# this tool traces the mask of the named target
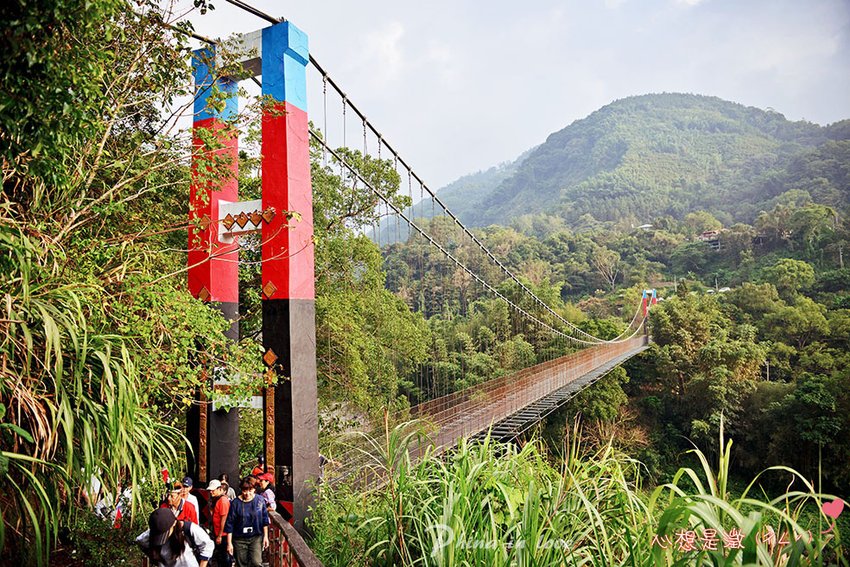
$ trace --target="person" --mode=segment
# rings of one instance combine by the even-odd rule
[[[174,483],[167,493],[165,501],[162,505],[162,507],[171,509],[177,520],[188,520],[198,525],[198,515],[197,510],[192,503],[182,498],[183,487],[179,481]]]
[[[229,481],[229,477],[227,473],[221,473],[218,478],[222,485],[229,500],[233,501],[232,500],[236,498],[235,490],[230,486]]]
[[[151,560],[152,564],[161,567],[206,567],[213,553],[214,545],[209,536],[197,524],[187,521],[179,521],[168,508],[159,508],[150,515],[148,523],[149,529],[138,536],[135,540],[145,555]]]
[[[214,559],[214,563],[220,567],[229,567],[232,563],[232,557],[227,551],[227,541],[223,531],[230,506],[230,501],[225,494],[224,489],[224,485],[218,480],[214,479],[208,485],[207,489],[210,493],[211,499],[210,505],[212,509],[211,517],[212,533],[215,544]]]
[[[231,502],[224,530],[227,538],[227,552],[235,557],[236,567],[262,567],[262,551],[268,548],[269,542],[268,536],[269,516],[265,501],[261,496],[255,494],[255,485],[246,477],[240,484],[241,494]]]
[[[260,453],[257,457],[257,465],[254,466],[250,474],[253,476],[258,476],[266,472],[265,456]]]
[[[271,487],[271,483],[273,482],[273,475],[270,473],[264,473],[258,477],[259,483],[260,485],[261,495],[264,499],[269,510],[276,510],[275,494]]]
[[[222,487],[224,491],[227,498],[231,501],[237,497],[234,490],[227,481],[221,481]]]
[[[200,512],[201,510],[197,497],[191,493],[193,485],[193,481],[191,477],[185,476],[182,481],[183,490],[181,494],[182,498],[192,503],[197,511]]]

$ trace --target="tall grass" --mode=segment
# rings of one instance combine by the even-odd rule
[[[94,328],[92,313],[105,306],[97,304],[105,298],[96,286],[67,284],[49,240],[25,232],[0,211],[0,358],[0,510],[0,549],[4,558],[15,558],[44,565],[64,514],[69,514],[80,489],[87,487],[93,474],[100,478],[105,490],[114,492],[120,484],[138,486],[144,478],[154,479],[161,464],[178,462],[181,435],[176,430],[160,425],[146,410],[138,394],[141,374],[135,366],[122,338]]]
[[[730,493],[729,486],[732,440],[725,440],[722,419],[717,466],[713,469],[707,457],[697,449],[691,450],[700,464],[700,471],[687,467],[679,469],[670,483],[657,487],[649,497],[649,509],[656,521],[656,534],[671,536],[674,544],[653,546],[653,565],[848,565],[848,558],[838,530],[828,531],[826,525],[829,519],[819,512],[824,500],[833,500],[834,496],[818,494],[810,481],[792,469],[782,466],[770,467],[755,477],[738,497]],[[698,534],[715,533],[722,542],[722,534],[731,534],[734,529],[740,533],[740,542],[717,550],[694,549],[685,553],[681,547],[690,547],[680,540],[689,532]],[[788,491],[775,498],[754,496],[760,477],[766,474],[781,474],[788,478]],[[811,510],[816,511],[817,522],[806,526],[802,518],[811,518]],[[800,490],[790,490],[796,484]]]
[[[372,439],[374,474],[385,476],[387,485],[364,492],[340,484],[323,494],[314,518],[315,537],[311,544],[326,565],[408,565],[444,567],[471,565],[551,566],[726,565],[824,565],[844,561],[837,533],[821,537],[818,529],[809,541],[806,530],[813,529],[798,522],[805,502],[820,506],[821,496],[790,469],[774,469],[796,477],[804,488],[771,500],[751,497],[756,481],[741,496],[733,497],[728,492],[729,451],[727,443],[715,471],[703,453],[694,450],[703,470],[681,469],[672,482],[648,492],[640,487],[641,465],[607,444],[591,453],[584,453],[576,430],[557,467],[536,439],[520,447],[486,440],[479,443],[464,442],[442,457],[429,453],[415,463],[409,458],[411,445],[419,438],[408,423],[386,432],[384,439]],[[716,528],[721,535],[734,527],[746,534],[741,551],[720,547],[717,552],[685,551],[673,545],[662,548],[656,536]],[[780,550],[757,536],[771,522],[775,530],[784,527],[801,538]]]

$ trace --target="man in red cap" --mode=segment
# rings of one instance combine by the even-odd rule
[[[259,479],[261,496],[265,499],[268,509],[274,511],[276,508],[275,495],[271,487],[271,483],[273,482],[273,475],[270,473],[263,473],[257,477]]]

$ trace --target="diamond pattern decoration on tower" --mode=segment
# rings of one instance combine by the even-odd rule
[[[200,219],[199,224],[201,230],[207,230],[210,224],[210,219],[208,215],[204,214]]]
[[[247,215],[243,212],[241,212],[236,219],[236,223],[238,224],[240,228],[244,228],[247,223],[248,223],[249,219]]]
[[[236,221],[232,215],[231,214],[227,214],[225,218],[223,219],[223,223],[227,230],[230,230],[235,223]]]
[[[206,287],[202,287],[200,291],[198,293],[198,299],[199,299],[204,302],[208,301],[211,297],[211,293],[209,291]]]
[[[258,227],[262,221],[263,219],[262,215],[259,211],[255,211],[250,214],[250,220],[253,225]]]
[[[271,298],[275,292],[278,289],[270,280],[263,288],[262,290],[264,294],[267,298]]]
[[[269,208],[262,212],[262,216],[263,220],[267,223],[269,223],[273,220],[275,216],[275,212],[273,208],[269,207],[271,208]]]
[[[263,356],[263,360],[268,367],[273,366],[278,359],[278,357],[270,347]]]

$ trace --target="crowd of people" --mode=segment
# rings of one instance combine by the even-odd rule
[[[240,495],[230,486],[227,475],[223,474],[209,482],[205,490],[200,492],[204,503],[203,508],[193,491],[194,481],[189,477],[166,484],[166,492],[159,508],[150,514],[148,524],[149,528],[135,539],[137,543],[153,565],[164,567],[205,567],[209,565],[220,567],[261,567],[263,551],[269,547],[269,511],[277,509],[273,489],[273,475],[256,467],[252,473],[241,480],[238,486]]]

